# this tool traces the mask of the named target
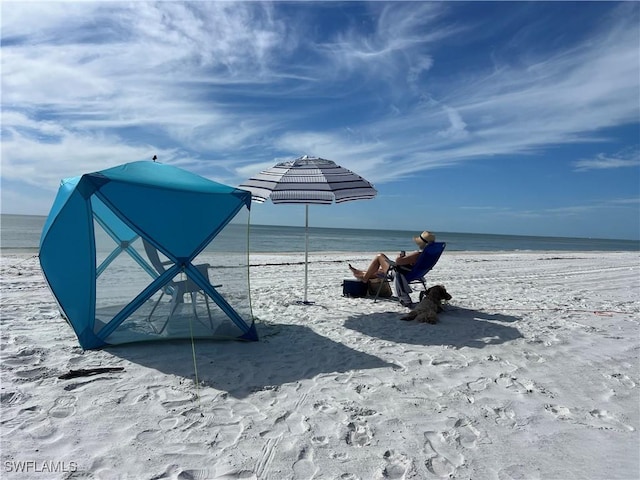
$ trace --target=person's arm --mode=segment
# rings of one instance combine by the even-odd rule
[[[420,255],[420,251],[416,251],[406,255],[402,255],[403,251],[396,259],[396,264],[399,265],[414,265]]]

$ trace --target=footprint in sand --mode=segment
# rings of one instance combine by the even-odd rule
[[[516,377],[512,377],[509,373],[502,373],[494,380],[496,384],[503,387],[507,389],[511,389],[517,392],[517,386],[515,382],[517,379]]]
[[[120,473],[110,465],[108,465],[108,460],[103,458],[98,458],[92,462],[89,468],[93,478],[102,479],[114,479],[119,478]],[[161,476],[152,477],[152,479],[158,479],[163,478],[162,474]]]
[[[327,436],[321,435],[317,435],[319,436],[313,436],[311,440],[312,444],[318,447],[326,445],[330,442]]]
[[[175,429],[179,424],[183,422],[184,417],[173,416],[169,416],[160,420],[158,424],[162,431],[167,431]]]
[[[528,351],[527,352],[526,350],[522,352],[522,354],[525,358],[527,360],[537,363],[542,363],[546,362],[545,358],[534,352]]]
[[[240,424],[230,424],[228,425],[222,425],[207,429],[208,434],[214,438],[209,445],[219,451],[223,451],[228,448],[236,446],[244,430],[243,426]]]
[[[611,429],[621,431],[635,431],[635,428],[620,421],[616,416],[605,410],[598,409],[589,410],[587,417],[586,416],[588,425],[598,428],[605,429]]]
[[[280,438],[283,434],[292,433],[298,435],[310,430],[307,417],[297,412],[287,412],[275,419],[272,429],[262,431],[259,435],[266,438]]]
[[[26,382],[42,380],[51,376],[52,376],[48,368],[44,367],[37,367],[35,368],[30,368],[18,371],[15,372],[16,376],[16,381],[21,382]]]
[[[48,417],[42,416],[37,417],[23,426],[23,430],[29,434],[33,439],[49,442],[55,441],[63,435],[58,433],[57,427],[52,424]]]
[[[441,366],[453,368],[457,369],[466,367],[468,366],[468,362],[465,356],[461,354],[454,352],[442,352],[433,356],[431,360],[430,364],[434,366]]]
[[[317,402],[313,405],[314,410],[318,411],[323,413],[332,414],[337,412],[337,408],[333,405],[328,404],[326,400],[322,400]]]
[[[383,479],[404,480],[407,475],[412,475],[414,468],[412,460],[402,453],[397,453],[392,450],[387,450],[383,456],[387,463],[382,472]]]
[[[247,477],[243,476],[243,472],[233,472],[223,477],[214,476],[213,472],[207,470],[181,469],[177,464],[172,464],[167,466],[164,472],[158,475],[151,477],[151,480],[206,480],[212,478],[227,478],[231,479],[252,478],[256,477]],[[111,476],[106,476],[98,478],[111,478]]]
[[[10,357],[3,360],[3,364],[6,366],[14,366],[18,367],[23,366],[30,366],[39,365],[43,360],[45,355],[44,350],[27,348],[20,351]]]
[[[560,420],[568,420],[573,418],[572,414],[570,409],[566,407],[558,405],[548,404],[544,406],[545,410],[553,415]]]
[[[608,411],[595,408],[589,411],[582,410],[577,408],[571,410],[567,407],[556,405],[547,404],[544,409],[560,420],[569,420],[575,423],[601,429],[608,429],[626,432],[630,432],[635,431],[635,428],[625,423]]]
[[[298,460],[294,463],[292,467],[294,474],[294,478],[299,479],[311,479],[318,472],[318,468],[313,461],[313,450],[309,447],[304,447],[299,453]]]
[[[433,474],[439,477],[446,478],[453,478],[458,467],[462,465],[465,459],[463,455],[459,454],[456,450],[447,444],[444,434],[439,434],[436,432],[430,431],[424,433],[425,439],[424,451],[427,457],[425,464],[426,468]]]
[[[636,383],[629,377],[627,375],[618,373],[615,373],[610,375],[606,375],[607,378],[610,378],[615,380],[624,386],[630,389],[635,387]]]
[[[537,393],[550,394],[544,388],[539,386],[531,380],[523,378],[518,378],[506,373],[502,373],[493,381],[499,385],[514,393],[526,394]]]
[[[182,421],[184,421],[184,429],[199,428],[197,429],[208,428],[212,426],[232,425],[240,423],[240,418],[234,416],[231,408],[216,408],[203,410],[199,407],[194,407],[183,412],[178,416],[168,416],[163,422],[167,428],[174,428]]]
[[[509,373],[510,373],[514,372],[518,370],[518,367],[510,362],[506,360],[501,359],[500,357],[492,354],[491,354],[484,358],[488,361],[493,362],[497,362],[500,364],[501,368],[505,370]]]
[[[492,380],[485,377],[481,377],[476,380],[467,383],[467,388],[472,391],[475,392],[479,392],[486,389],[488,385],[492,384]]]
[[[455,422],[454,427],[457,432],[457,441],[459,445],[465,448],[471,449],[472,448],[476,448],[476,444],[479,437],[481,433],[473,426],[472,421],[464,417],[459,419]]]
[[[148,389],[152,399],[158,401],[167,409],[179,407],[194,402],[196,398],[196,393],[192,391],[186,392],[172,387],[156,386],[150,386]]]
[[[158,430],[144,430],[136,435],[135,439],[142,443],[147,444],[151,444],[156,443],[162,439],[162,433]]]
[[[10,410],[6,408],[1,409],[2,415],[2,420],[0,424],[2,428],[2,436],[7,436],[17,430],[24,430],[29,425],[31,425],[39,420],[42,414],[39,406],[36,405],[20,409],[13,417],[9,418],[10,417],[8,413]]]
[[[370,444],[370,443],[373,438],[373,434],[369,425],[365,422],[358,420],[349,423],[347,427],[348,431],[346,436],[346,440],[347,444],[358,447],[362,447]]]
[[[329,456],[329,458],[342,462],[347,461],[349,457],[347,453],[345,452],[331,452]]]
[[[56,398],[53,406],[49,410],[49,415],[55,418],[64,418],[68,417],[72,415],[76,412],[76,404],[77,398],[74,396],[63,396]]]
[[[517,423],[516,418],[515,412],[511,408],[507,407],[497,406],[487,406],[484,411],[488,412],[486,416],[491,416],[495,417],[494,420],[497,425],[503,426],[511,428],[515,427]]]

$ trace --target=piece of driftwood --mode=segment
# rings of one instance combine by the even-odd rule
[[[69,372],[59,376],[58,379],[68,379],[95,375],[103,373],[108,373],[122,371],[124,370],[124,367],[97,367],[97,368],[70,370]]]

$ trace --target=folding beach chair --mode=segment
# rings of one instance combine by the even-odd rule
[[[162,287],[162,292],[155,304],[149,315],[149,321],[151,321],[152,316],[165,294],[171,294],[171,301],[170,312],[161,328],[157,329],[152,322],[152,326],[156,333],[162,333],[177,309],[179,305],[184,303],[184,295],[190,294],[193,313],[195,318],[199,321],[196,306],[198,292],[203,295],[205,301],[210,323],[212,322],[208,297],[197,284],[187,277],[185,280],[173,281]],[[173,261],[162,261],[156,248],[143,239],[145,252],[149,260],[159,275],[164,274],[166,265],[173,265]],[[209,264],[194,265],[202,275],[209,281],[208,270]]]
[[[389,270],[380,285],[376,294],[374,302],[378,299],[383,283],[395,282],[395,288],[398,299],[403,305],[408,306],[412,303],[409,294],[412,290],[410,285],[416,283],[421,283],[424,290],[427,290],[426,285],[425,276],[437,263],[446,246],[445,242],[433,242],[426,246],[415,264],[409,269],[392,264]]]

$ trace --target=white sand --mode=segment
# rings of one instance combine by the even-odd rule
[[[348,276],[346,261],[365,267],[371,254],[311,255],[309,298],[317,303],[309,307],[293,303],[303,295],[303,266],[263,265],[301,261],[301,255],[252,256],[252,298],[262,340],[258,343],[196,342],[199,388],[195,383],[191,342],[153,343],[82,352],[71,330],[60,317],[34,257],[12,255],[2,257],[1,478],[184,479],[432,479],[640,479],[640,348],[640,255],[636,253],[445,253],[429,277],[429,284],[443,283],[454,297],[436,326],[398,320],[405,309],[395,303],[343,298],[340,281]],[[57,378],[73,368],[124,367],[123,371],[67,380]]]

